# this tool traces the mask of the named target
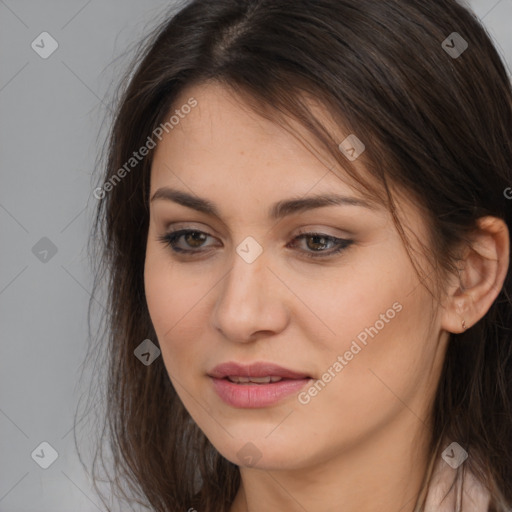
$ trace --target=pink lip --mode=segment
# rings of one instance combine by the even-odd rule
[[[227,362],[216,366],[209,374],[209,376],[221,379],[230,376],[259,377],[276,376],[288,379],[299,379],[310,378],[306,373],[299,373],[279,366],[272,363],[260,362],[245,365],[234,362]]]
[[[272,405],[292,394],[296,393],[310,381],[312,377],[273,364],[263,362],[244,365],[232,362],[228,362],[217,366],[209,373],[215,390],[221,399],[230,406],[241,408],[260,408]],[[284,380],[275,383],[261,384],[238,384],[230,381],[227,376],[261,377],[274,376],[280,377]]]

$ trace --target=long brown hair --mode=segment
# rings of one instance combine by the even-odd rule
[[[409,243],[396,213],[390,186],[395,185],[413,197],[429,223],[431,236],[426,245],[440,290],[443,278],[457,269],[455,248],[468,241],[479,217],[493,214],[512,226],[512,207],[503,190],[512,185],[512,89],[504,64],[483,27],[473,13],[452,0],[193,0],[165,19],[147,38],[122,89],[107,147],[90,250],[95,269],[94,297],[103,285],[107,294],[95,343],[89,349],[99,372],[91,392],[91,403],[99,392],[105,403],[102,433],[92,467],[95,476],[99,460],[120,498],[147,505],[157,512],[184,510],[227,511],[240,484],[239,468],[219,454],[190,417],[173,388],[161,357],[147,367],[134,356],[134,349],[146,338],[158,345],[145,300],[143,274],[149,217],[148,199],[152,152],[129,168],[125,164],[169,116],[178,95],[192,85],[216,80],[246,99],[258,113],[285,125],[285,114],[299,121],[349,174],[363,191],[387,206],[407,248]],[[432,461],[438,459],[444,438],[456,439],[470,455],[465,464],[491,493],[491,511],[505,511],[512,502],[512,329],[511,272],[509,268],[503,288],[485,317],[461,334],[452,334],[434,404],[431,446]],[[357,134],[367,145],[360,158],[380,189],[363,180],[338,147],[339,142],[310,110],[306,98],[317,100],[349,134]],[[450,48],[455,48],[454,31],[468,44],[460,56],[449,52],[442,42],[452,35]],[[106,448],[114,472],[110,475],[104,456]],[[92,298],[89,316],[99,300]],[[425,475],[424,492],[430,479]]]

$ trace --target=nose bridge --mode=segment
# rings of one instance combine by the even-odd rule
[[[266,278],[265,273],[269,273],[266,267],[266,259],[260,256],[253,261],[247,260],[238,254],[239,247],[233,258],[233,264],[231,270],[226,277],[226,283],[222,292],[221,303],[223,310],[236,308],[239,316],[243,309],[249,309],[259,308],[260,296],[265,294],[264,286],[266,282]]]
[[[268,263],[267,255],[262,252],[254,258],[254,247],[251,240],[240,243],[234,256],[232,267],[226,276],[215,306],[214,317],[214,322],[217,328],[223,331],[224,335],[238,341],[248,340],[253,333],[259,331],[273,331],[281,329],[285,319],[283,308],[279,305],[275,290],[275,284],[270,283],[274,277],[267,267]]]

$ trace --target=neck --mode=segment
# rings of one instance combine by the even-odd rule
[[[408,411],[409,421],[399,425],[391,424],[377,436],[361,441],[349,449],[340,450],[307,467],[289,469],[277,468],[258,469],[241,467],[241,484],[229,512],[281,512],[285,510],[291,512],[333,512],[341,509],[345,512],[413,512],[422,486],[428,463],[429,451],[429,430]]]

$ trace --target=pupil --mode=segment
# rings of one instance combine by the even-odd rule
[[[324,246],[325,244],[325,237],[317,236],[313,236],[309,238],[312,240],[319,240],[323,241],[319,243],[320,245]],[[313,245],[317,245],[319,244],[317,243]],[[316,248],[318,248],[317,246]]]
[[[200,242],[199,244],[195,244],[193,243],[188,245],[195,247],[199,246],[202,241],[205,241],[200,239],[204,237],[205,236],[201,233],[196,232],[194,233],[190,233],[188,236],[190,240],[190,238],[195,242]]]

